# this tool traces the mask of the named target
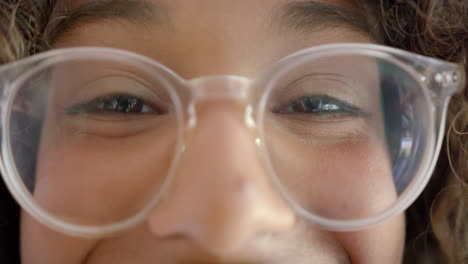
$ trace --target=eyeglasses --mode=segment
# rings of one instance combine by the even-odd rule
[[[403,211],[413,202],[427,184],[436,162],[443,136],[446,109],[451,95],[465,84],[462,66],[380,45],[341,43],[313,47],[295,53],[274,64],[255,79],[236,76],[209,76],[186,80],[157,62],[130,52],[108,48],[84,47],[49,51],[0,68],[1,90],[2,176],[12,194],[26,211],[42,223],[58,231],[77,236],[94,237],[118,232],[143,221],[167,190],[176,173],[178,164],[195,133],[203,133],[203,126],[218,109],[231,109],[230,114],[237,115],[235,125],[249,131],[251,143],[258,153],[258,161],[270,177],[272,185],[299,215],[328,230],[343,231],[363,229]]]

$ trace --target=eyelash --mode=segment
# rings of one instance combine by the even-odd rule
[[[118,114],[125,115],[132,114],[130,115],[143,114],[164,114],[168,112],[162,108],[162,107],[147,103],[145,100],[135,96],[127,94],[112,94],[99,97],[87,102],[74,105],[66,109],[67,114],[71,115],[88,114]]]
[[[362,116],[367,115],[359,109],[359,108],[335,98],[327,95],[313,95],[311,96],[306,96],[300,97],[286,104],[284,104],[272,110],[272,112],[277,114],[294,115],[299,114],[310,115],[314,115],[318,117],[328,118],[332,117],[345,116]]]

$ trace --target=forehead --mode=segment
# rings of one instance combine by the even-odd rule
[[[244,3],[252,6],[259,5],[266,6],[271,5],[284,4],[290,2],[312,2],[305,0],[247,0],[249,1],[243,0],[195,0],[191,1],[183,0],[142,0],[148,2],[159,4],[171,5],[176,6],[185,6],[205,4],[215,5],[220,3],[224,5],[229,4],[240,4]],[[345,6],[345,7],[357,9],[356,2],[352,0],[313,0],[313,2],[317,2],[328,3],[334,5]],[[101,0],[66,0],[61,2],[70,7],[77,7],[77,6],[93,2],[103,1]],[[143,1],[141,0],[128,0],[131,1]]]
[[[253,0],[247,1],[225,0],[199,0],[193,1],[171,0],[66,0],[60,2],[55,11],[55,17],[68,22],[72,19],[86,18],[88,21],[94,18],[107,19],[123,18],[132,22],[150,21],[155,22],[171,22],[175,24],[183,24],[184,20],[191,20],[193,27],[209,20],[209,25],[235,25],[244,21],[253,25],[257,22],[265,25],[276,26],[286,25],[291,29],[317,28],[317,25],[340,26],[347,26],[351,29],[368,33],[369,27],[364,12],[357,7],[354,2],[347,0],[319,0],[311,1],[271,0]]]
[[[261,69],[279,59],[297,50],[307,47],[333,42],[370,42],[368,27],[365,15],[350,1],[308,1],[254,0],[245,1],[233,0],[200,0],[194,1],[164,0],[72,0],[68,2],[62,2],[61,10],[56,16],[59,21],[52,30],[52,39],[57,39],[55,47],[78,46],[104,46],[130,50],[155,59],[184,75],[183,66],[179,62],[190,60],[191,67],[207,73],[239,73],[239,67]],[[198,75],[191,70],[191,75]]]

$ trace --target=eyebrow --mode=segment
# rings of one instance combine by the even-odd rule
[[[273,21],[276,21],[276,27],[282,31],[292,30],[300,34],[308,34],[316,31],[320,31],[332,27],[345,27],[371,35],[374,35],[367,18],[364,14],[353,9],[314,1],[297,1],[295,2],[291,2],[281,6],[275,13]]]
[[[143,0],[94,0],[74,8],[62,11],[63,15],[57,17],[55,23],[51,23],[51,25],[47,31],[47,39],[52,43],[60,36],[83,24],[102,21],[124,21],[135,24],[154,23],[152,24],[166,25],[170,24],[169,15],[169,10],[165,6]],[[316,31],[320,31],[332,27],[348,27],[354,30],[373,35],[366,16],[359,12],[349,8],[312,1],[296,1],[280,5],[273,13],[271,17],[273,27],[280,30],[280,32],[292,31],[302,34],[308,34]]]
[[[64,34],[81,25],[95,22],[112,20],[117,21],[121,20],[135,24],[153,23],[154,24],[165,24],[169,23],[169,18],[167,9],[164,5],[159,5],[145,1],[133,0],[97,0],[83,4],[71,9],[66,9],[61,11],[62,14],[56,18],[54,22],[48,27],[46,35],[49,41],[53,42],[59,37]]]

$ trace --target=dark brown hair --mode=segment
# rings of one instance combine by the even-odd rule
[[[446,263],[453,264],[468,263],[468,109],[468,89],[465,87],[451,99],[448,111],[446,134],[443,147],[434,173],[429,184],[421,196],[407,211],[407,236],[404,263]],[[429,56],[459,63],[465,63],[468,38],[468,3],[464,0],[410,0],[406,1],[392,0],[359,0],[357,1],[369,16],[373,30],[380,35],[384,44]],[[0,5],[0,64],[9,62],[29,56],[46,49],[48,45],[45,29],[55,4],[55,0],[1,0]],[[0,179],[0,260],[4,263],[19,263],[19,208]]]
[[[446,130],[443,146],[438,160],[436,169],[429,184],[423,193],[418,199],[406,212],[407,220],[407,231],[405,255],[404,263],[468,263],[468,90],[466,86],[451,99],[447,115]],[[374,18],[379,31],[383,34],[384,44],[449,61],[466,64],[468,33],[468,2],[461,0],[388,1],[361,1],[361,3]]]

